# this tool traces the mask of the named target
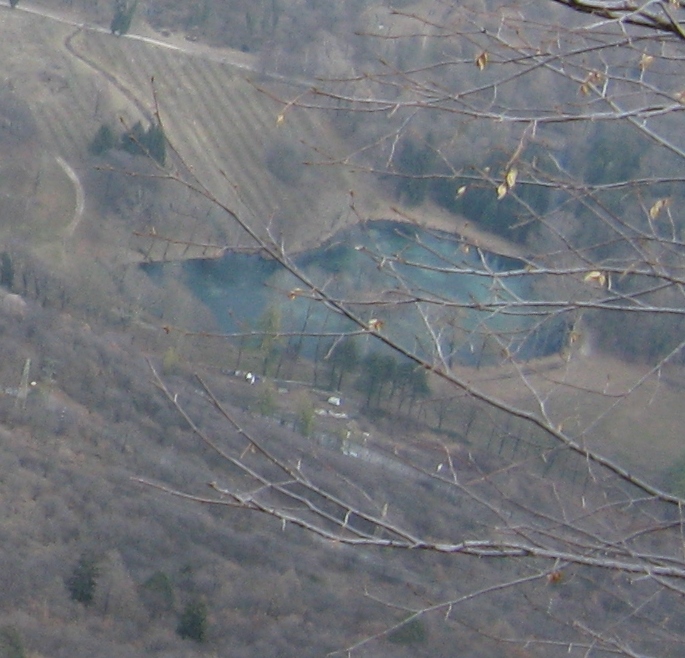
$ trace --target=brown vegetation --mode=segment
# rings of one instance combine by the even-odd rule
[[[556,655],[560,648],[591,652],[596,643],[629,656],[624,640],[665,656],[680,655],[683,617],[676,586],[681,563],[653,556],[680,554],[675,495],[651,490],[594,460],[596,449],[659,486],[680,485],[680,361],[659,362],[681,325],[637,323],[632,345],[658,335],[641,361],[620,333],[622,313],[598,321],[609,273],[622,285],[628,255],[608,250],[614,217],[591,228],[583,211],[541,212],[530,181],[554,184],[540,151],[567,158],[569,170],[591,163],[569,196],[602,217],[605,208],[644,229],[672,204],[645,198],[624,214],[626,197],[610,196],[617,179],[646,176],[656,157],[639,138],[629,142],[600,123],[530,141],[533,156],[521,165],[518,183],[509,163],[529,136],[501,122],[482,132],[475,109],[456,132],[451,108],[428,123],[411,122],[403,108],[407,91],[383,67],[420,71],[448,57],[458,63],[443,89],[490,80],[492,61],[477,39],[511,15],[485,12],[484,29],[443,48],[417,31],[412,16],[357,2],[146,3],[144,34],[160,31],[158,43],[121,38],[62,22],[75,17],[109,25],[110,2],[35,2],[57,18],[4,10],[1,30],[9,92],[0,97],[1,124],[0,283],[8,292],[0,305],[0,487],[5,545],[0,590],[0,647],[22,645],[32,656],[145,655],[317,656],[355,646],[373,656]],[[502,345],[499,365],[474,368],[417,358],[434,394],[427,400],[405,387],[414,370],[367,385],[368,359],[355,370],[341,368],[330,345],[311,362],[288,354],[277,328],[255,345],[208,336],[214,321],[179,282],[163,291],[135,265],[139,261],[214,256],[228,249],[256,245],[221,207],[236,211],[273,257],[286,256],[324,240],[349,223],[391,217],[458,232],[455,249],[490,248],[506,256],[525,256],[529,271],[579,268],[568,277],[538,284],[590,311],[574,314],[563,354],[522,364]],[[93,155],[87,148],[102,125],[116,126],[116,135],[161,118],[171,149],[167,170],[117,147]],[[542,66],[541,76],[521,89],[502,82],[497,101],[524,108],[544,97],[552,107],[585,98],[601,80],[595,71],[563,90]],[[353,420],[316,417],[324,395],[305,384],[283,392],[272,378],[281,367],[303,381],[338,382]],[[85,602],[68,587],[83,555],[98,566],[94,597]],[[178,620],[187,611],[207,610],[207,632],[187,636]],[[346,115],[346,95],[387,93],[383,103]],[[673,262],[642,236],[633,243],[650,265]],[[266,372],[270,382],[253,387],[230,373],[236,365]],[[383,319],[357,321],[358,333],[384,340]],[[531,538],[526,561],[511,560],[507,546]],[[293,500],[314,504],[325,522],[319,528]],[[623,147],[638,155],[625,172],[612,156]],[[308,292],[337,310],[356,309],[317,290]],[[314,76],[327,76],[334,86],[304,93]],[[456,563],[454,555],[471,551],[485,558]],[[518,193],[529,214],[517,214],[510,200]],[[497,205],[499,212],[484,212],[475,199]],[[528,415],[542,409],[544,422],[530,423]],[[209,50],[206,43],[251,51]],[[277,75],[299,71],[287,86]],[[75,222],[80,188],[87,192]],[[562,443],[579,435],[580,449]],[[517,50],[526,45],[505,30]],[[423,3],[398,2],[410,12]],[[676,235],[660,244],[679,248]],[[351,537],[371,546],[360,552]],[[597,619],[610,631],[593,632]]]

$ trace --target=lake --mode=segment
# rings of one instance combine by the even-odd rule
[[[431,359],[438,350],[449,364],[477,365],[499,359],[505,346],[522,360],[559,350],[565,337],[564,323],[542,323],[524,312],[512,313],[505,309],[477,310],[477,304],[529,298],[530,293],[521,262],[467,247],[455,235],[391,221],[372,221],[342,231],[317,249],[298,255],[293,261],[313,283],[335,299],[353,300],[348,307],[365,321],[375,318],[383,321],[383,330],[405,347]],[[322,304],[300,296],[288,296],[292,289],[305,287],[278,262],[258,254],[235,253],[227,251],[221,258],[190,260],[181,265],[182,281],[212,312],[221,331],[228,333],[278,327],[281,332],[330,333],[351,331],[355,326]],[[302,352],[310,355],[324,343],[332,344],[333,338],[310,337],[299,346]],[[163,285],[167,263],[149,263],[140,266]],[[379,349],[366,343],[361,345],[362,351]],[[415,299],[428,300],[418,303],[406,303]]]

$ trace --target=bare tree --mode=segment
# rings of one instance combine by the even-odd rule
[[[347,655],[408,628],[418,620],[437,615],[461,630],[534,655],[621,656],[677,656],[682,652],[685,590],[683,451],[679,440],[682,414],[684,289],[682,200],[685,147],[679,122],[685,91],[681,78],[685,41],[679,3],[551,2],[546,4],[448,3],[436,0],[421,15],[393,9],[380,24],[362,26],[367,39],[377,44],[378,64],[346,79],[326,79],[288,99],[281,90],[263,89],[283,102],[283,114],[325,108],[343,122],[351,152],[345,155],[320,153],[322,164],[351,167],[376,175],[405,221],[401,246],[386,248],[373,239],[356,250],[381,274],[360,288],[339,286],[330,276],[304,270],[267,228],[247,220],[187,173],[164,173],[225,209],[267,256],[280,262],[291,276],[282,298],[318,304],[342,320],[341,326],[325,325],[331,355],[346,336],[362,337],[369,350],[390,353],[427,373],[438,405],[422,402],[422,422],[436,429],[431,445],[411,443],[408,431],[395,445],[346,435],[327,454],[314,438],[277,440],[250,431],[208,378],[197,373],[206,404],[201,412],[185,391],[165,383],[151,362],[155,381],[203,444],[222,459],[209,495],[147,483],[204,504],[255,510],[339,544],[448,555],[464,569],[463,586],[445,596],[380,599],[404,612],[398,624],[350,643]],[[381,469],[386,482],[402,482],[422,493],[405,500],[392,487],[370,490],[363,469]],[[498,625],[475,614],[484,598],[511,610]],[[419,498],[428,500],[430,515],[411,509]],[[217,434],[209,418],[220,420],[225,431]],[[352,196],[351,210],[367,220]],[[288,327],[281,327],[273,338],[288,337]]]

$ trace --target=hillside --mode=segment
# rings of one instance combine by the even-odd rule
[[[88,145],[102,123],[120,131],[138,121],[149,122],[155,110],[155,94],[166,133],[178,156],[173,163],[183,171],[191,169],[214,196],[264,233],[268,231],[298,247],[312,243],[312,221],[319,235],[328,236],[350,219],[348,191],[354,187],[362,199],[364,186],[339,170],[312,167],[301,163],[321,159],[310,147],[316,144],[324,152],[334,153],[339,147],[324,118],[310,112],[289,112],[282,124],[276,121],[282,109],[246,79],[244,70],[213,57],[190,53],[92,31],[80,31],[54,20],[17,11],[7,15],[3,28],[8,43],[20,38],[24,44],[22,58],[7,57],[6,75],[16,94],[28,103],[36,120],[46,152],[61,156],[83,175],[96,164],[87,159]],[[197,227],[186,217],[165,211],[155,216],[155,229],[180,239],[207,238],[236,245],[246,241],[230,218],[217,212],[208,226]],[[168,204],[179,192],[169,192]]]
[[[130,231],[149,225],[152,210],[156,229],[179,237],[240,243],[233,226],[217,213],[199,228],[193,213],[202,203],[145,178],[131,180],[111,167],[140,168],[141,175],[154,173],[129,157],[92,158],[87,147],[102,122],[130,124],[152,112],[152,77],[165,127],[180,157],[171,164],[195,169],[218,196],[287,235],[288,243],[299,246],[318,241],[355,216],[346,209],[349,188],[364,189],[340,172],[293,171],[292,150],[307,153],[301,141],[336,146],[323,118],[293,112],[277,125],[278,108],[231,66],[97,33],[81,32],[39,16],[3,10],[0,29],[7,52],[5,74],[11,93],[5,100],[6,116],[17,101],[26,111],[27,128],[12,145],[13,183],[8,184],[10,162],[4,161],[6,201],[2,208],[3,283],[24,296],[27,306],[0,308],[3,358],[0,369],[4,561],[0,605],[0,647],[12,646],[31,656],[189,656],[230,650],[230,656],[320,656],[386,629],[401,618],[392,608],[365,595],[422,600],[429,584],[440,583],[440,597],[453,597],[466,580],[452,584],[446,561],[418,555],[384,555],[323,544],[301,532],[252,515],[203,508],[134,483],[137,476],[204,493],[207,482],[224,477],[224,466],[201,446],[153,385],[145,357],[162,366],[162,355],[178,349],[177,337],[160,330],[159,320],[207,326],[206,313],[180,291],[164,299],[131,263],[143,256]],[[361,466],[334,447],[315,449],[300,436],[252,413],[255,397],[245,392],[245,384],[213,375],[211,381],[252,431],[310,461],[314,469],[361,475],[380,502],[406,507],[406,522],[426,524],[433,494],[428,482],[421,504],[413,488],[378,466]],[[409,631],[374,643],[373,655],[450,655],[454,632],[439,619],[426,619]],[[207,606],[209,626],[205,645],[182,639],[175,633],[183,608],[198,601]],[[81,558],[94,560],[99,574],[90,606],[71,600],[69,586]],[[192,402],[198,388],[181,361],[170,380]],[[466,500],[457,522],[453,506],[435,510],[434,524],[469,524]],[[217,419],[203,415],[203,425],[232,442],[238,441]],[[291,181],[279,179],[279,165],[302,183],[293,194]],[[215,364],[232,356],[214,349],[202,355]],[[475,566],[469,582],[498,576]],[[480,643],[465,630],[458,634],[463,648]],[[22,402],[22,371],[27,367],[29,390]],[[16,211],[29,195],[32,202],[20,217]],[[101,188],[102,177],[110,177],[106,194]],[[333,196],[320,194],[324,181]],[[21,54],[9,45],[22,42]],[[207,109],[197,118],[199,103]]]
[[[537,559],[525,562],[342,545],[234,506],[222,486],[250,498],[264,492],[220,450],[275,479],[275,466],[245,438],[252,435],[288,467],[361,509],[435,542],[554,533],[567,518],[581,549],[606,536],[618,550],[652,552],[681,538],[650,533],[672,525],[661,509],[635,514],[624,504],[626,483],[597,477],[594,465],[551,442],[545,432],[463,394],[469,386],[527,411],[538,406],[562,416],[569,432],[596,426],[591,445],[669,486],[681,468],[681,378],[679,368],[655,371],[600,353],[589,330],[569,353],[520,364],[451,369],[465,386],[448,386],[427,374],[431,399],[410,400],[396,378],[374,407],[362,363],[347,371],[342,418],[323,413],[336,371],[331,349],[314,364],[282,349],[291,382],[275,381],[265,345],[208,336],[215,327],[211,314],[178,280],[165,288],[139,268],[140,261],[214,257],[224,249],[255,246],[218,200],[257,231],[294,253],[320,243],[354,221],[395,217],[433,227],[458,230],[466,242],[518,257],[528,252],[426,202],[409,210],[386,201],[388,189],[368,174],[308,163],[337,160],[349,149],[324,113],[280,104],[272,97],[301,88],[302,78],[285,87],[258,52],[233,50],[208,28],[177,32],[187,6],[168,1],[169,14],[141,13],[132,39],[108,34],[109,2],[39,2],[21,2],[19,9],[0,8],[5,87],[0,91],[0,495],[2,503],[3,568],[0,573],[0,658],[232,656],[237,658],[342,655],[356,642],[363,643],[352,655],[380,657],[550,656],[576,639],[575,626],[601,619],[638,637],[645,630],[661,634],[660,655],[678,656],[683,615],[668,591],[657,598],[642,577]],[[105,126],[119,139],[139,121],[146,127],[160,117],[168,142],[164,168],[116,147],[93,152],[93,137]],[[180,637],[179,624],[187,611],[204,611],[204,638]],[[252,5],[237,3],[248,14],[225,40],[239,48]],[[382,535],[362,514],[336,521]],[[218,412],[197,374],[235,420],[234,427]],[[267,373],[253,388],[238,369]],[[191,429],[173,404],[180,403],[197,425]],[[168,399],[154,380],[153,367],[170,389]],[[498,639],[540,637],[537,645]],[[301,430],[302,415],[311,421],[311,431]],[[331,61],[341,51],[329,43]]]

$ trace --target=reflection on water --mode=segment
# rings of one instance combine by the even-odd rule
[[[483,311],[475,308],[478,304],[527,298],[528,292],[524,276],[512,274],[520,269],[520,262],[467,248],[453,235],[388,221],[376,221],[343,231],[321,247],[299,256],[294,262],[313,282],[335,298],[365,302],[350,306],[361,319],[380,318],[387,333],[410,349],[432,357],[438,349],[447,361],[474,364],[499,358],[504,348],[516,353],[522,358],[559,349],[564,327],[543,325],[543,332],[526,313],[510,313],[504,309]],[[263,328],[267,316],[284,332],[332,332],[350,330],[353,325],[324,306],[302,297],[289,298],[288,292],[303,285],[276,262],[259,255],[227,252],[222,258],[213,260],[190,260],[183,264],[183,281],[212,311],[221,330],[228,333]],[[163,281],[166,264],[158,263],[142,266],[154,277]],[[321,340],[305,339],[302,351],[312,353]],[[420,303],[406,303],[416,299],[427,300]],[[505,271],[509,276],[496,276]]]

